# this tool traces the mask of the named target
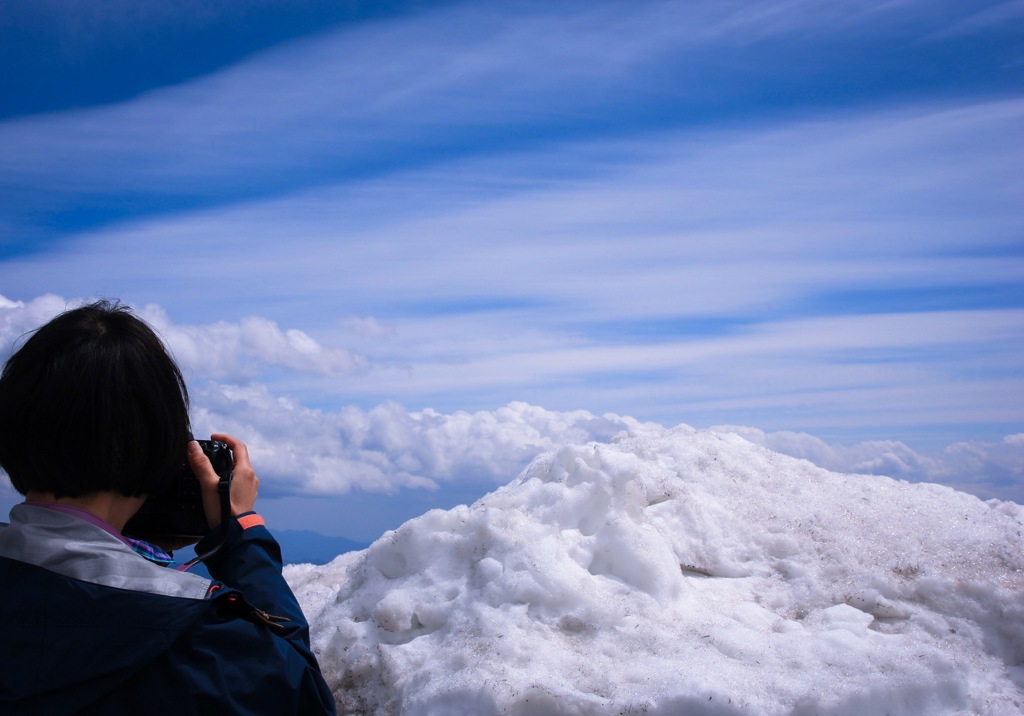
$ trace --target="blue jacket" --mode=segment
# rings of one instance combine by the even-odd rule
[[[0,524],[0,715],[133,714],[215,714],[225,716],[232,714],[335,714],[334,702],[309,645],[308,624],[282,575],[280,549],[268,530],[260,525],[244,529],[233,518],[224,547],[206,563],[216,581],[152,564],[104,529],[71,515],[32,505],[18,505],[11,511],[11,525]]]

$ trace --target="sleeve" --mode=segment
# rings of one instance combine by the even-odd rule
[[[276,624],[267,627],[276,636],[277,650],[283,652],[286,659],[302,658],[316,674],[311,674],[320,692],[319,697],[325,705],[323,713],[334,713],[334,699],[321,674],[319,665],[310,647],[309,626],[298,602],[282,574],[282,559],[279,545],[256,513],[247,513],[236,517],[207,536],[197,547],[197,552],[212,548],[224,534],[223,546],[204,561],[212,577],[240,593],[248,604],[269,615]]]
[[[279,633],[289,638],[298,638],[309,648],[308,625],[299,605],[282,575],[282,559],[279,545],[256,513],[250,512],[236,517],[228,524],[223,546],[204,561],[212,577],[241,592],[250,604],[274,616],[286,618]],[[220,538],[219,529],[205,539],[214,542]],[[196,549],[199,554],[209,545],[199,544]]]

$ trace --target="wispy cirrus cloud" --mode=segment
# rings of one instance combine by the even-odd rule
[[[929,3],[844,2],[828,4],[770,0],[754,3],[650,3],[640,7],[618,3],[566,4],[546,10],[530,5],[487,6],[463,3],[354,26],[276,48],[210,75],[114,105],[18,119],[0,124],[0,173],[9,180],[10,213],[26,232],[40,212],[58,226],[106,223],[121,215],[163,214],[184,207],[217,205],[434,164],[458,156],[474,156],[551,147],[568,136],[603,138],[725,122],[742,125],[744,116],[786,116],[791,112],[765,99],[765,91],[799,104],[819,102],[855,89],[868,71],[880,88],[912,80],[928,83],[905,62],[897,73],[878,63],[850,62],[847,44],[893,47],[893,36],[941,59],[948,50],[940,41],[921,39],[974,17],[978,10],[949,5],[937,13]],[[794,94],[790,77],[796,75],[803,90]],[[976,80],[959,89],[978,93]],[[823,67],[819,74],[806,71],[811,63]]]
[[[17,295],[56,276],[78,296],[109,284],[130,301],[135,295],[172,306],[201,329],[180,329],[183,354],[220,362],[217,352],[201,348],[214,334],[253,355],[222,363],[219,380],[262,359],[311,377],[288,379],[291,394],[320,406],[353,399],[366,406],[390,399],[442,409],[483,408],[514,398],[558,408],[608,409],[669,423],[684,417],[699,425],[738,419],[768,428],[799,422],[803,427],[956,423],[1011,423],[1021,416],[1010,397],[1021,389],[1016,360],[1022,343],[1019,287],[1024,265],[1015,251],[1024,158],[1011,140],[1024,124],[1024,105],[1011,100],[967,107],[922,107],[753,130],[664,135],[618,145],[613,163],[600,161],[609,148],[583,142],[517,162],[453,160],[449,168],[201,212],[82,235],[60,255],[7,260],[0,274]],[[539,180],[540,168],[574,162],[592,169],[586,177]],[[226,330],[205,316],[233,316]],[[534,181],[511,182],[516,170]]]
[[[1014,100],[962,108],[927,107],[741,132],[667,133],[617,145],[611,161],[608,144],[573,143],[535,155],[450,162],[445,167],[289,196],[78,234],[59,255],[6,261],[5,284],[22,292],[56,270],[62,281],[92,286],[122,276],[124,285],[145,285],[154,296],[253,297],[252,276],[298,309],[311,309],[329,297],[360,313],[409,311],[414,307],[484,301],[566,306],[583,322],[602,317],[745,314],[785,310],[804,295],[814,299],[844,290],[936,289],[1018,281],[1021,268],[1013,256],[1024,180],[1016,169],[1024,159],[1012,139],[1024,126],[1024,105]],[[579,177],[547,178],[548,166],[580,166]],[[170,270],[181,279],[173,284],[161,279]]]

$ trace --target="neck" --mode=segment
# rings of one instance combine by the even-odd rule
[[[26,494],[26,500],[30,502],[44,502],[65,505],[83,510],[102,520],[119,531],[123,530],[125,524],[135,514],[145,501],[145,497],[129,497],[113,491],[96,492],[76,497],[55,497],[52,493],[31,491]]]

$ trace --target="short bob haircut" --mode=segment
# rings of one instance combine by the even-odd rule
[[[0,463],[19,493],[34,491],[52,493],[56,497],[76,497],[102,491],[113,491],[129,497],[158,493],[184,460],[190,432],[187,390],[179,368],[154,331],[128,308],[115,302],[101,301],[64,312],[37,330],[7,362],[0,377]]]

